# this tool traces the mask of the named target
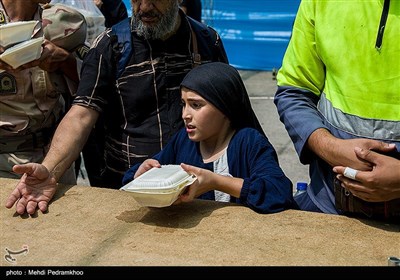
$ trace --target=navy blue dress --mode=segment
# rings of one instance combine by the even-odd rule
[[[230,175],[244,179],[242,190],[239,198],[231,197],[231,201],[242,204],[260,213],[276,213],[291,208],[295,208],[292,193],[292,183],[285,175],[279,164],[277,155],[275,150],[267,138],[254,128],[242,128],[235,133],[230,142],[227,149],[227,156]],[[158,160],[160,164],[177,164],[184,163],[213,171],[213,163],[204,163],[201,156],[198,143],[191,141],[188,137],[185,129],[183,128],[172,138],[165,148],[153,157]],[[123,184],[130,182],[140,165],[139,163],[127,171],[123,179]],[[197,198],[214,200],[214,192],[208,192]]]

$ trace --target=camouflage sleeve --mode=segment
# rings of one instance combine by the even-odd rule
[[[53,5],[47,5],[43,7],[42,18],[42,25],[44,36],[47,39],[58,46],[70,52],[74,51],[78,48],[85,44],[87,33],[87,24],[84,16],[78,11],[71,7],[57,3]]]

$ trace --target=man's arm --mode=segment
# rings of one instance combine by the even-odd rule
[[[332,166],[339,166],[337,165],[347,166],[364,171],[371,170],[372,166],[370,162],[364,161],[359,159],[354,152],[355,147],[361,147],[367,150],[372,150],[384,153],[391,152],[394,148],[381,141],[363,138],[343,139],[338,138],[332,135],[327,129],[319,128],[312,133],[308,139],[307,144],[308,148],[325,161]]]
[[[23,214],[26,212],[29,214],[34,214],[37,208],[43,212],[47,211],[48,205],[56,191],[58,181],[63,174],[77,158],[91,131],[98,117],[99,113],[90,108],[74,104],[62,120],[55,133],[51,143],[50,149],[42,164],[34,163],[30,163],[14,166],[13,171],[22,176],[16,187],[7,199],[5,206],[10,209],[14,204],[18,214]]]
[[[76,159],[81,151],[99,115],[99,113],[94,110],[83,106],[75,105],[71,107],[60,123],[53,137],[50,148],[45,158],[42,163],[55,177],[57,181]]]

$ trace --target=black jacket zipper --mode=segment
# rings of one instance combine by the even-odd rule
[[[380,21],[377,37],[375,47],[378,51],[380,51],[382,46],[383,36],[386,24],[389,11],[390,1],[391,0],[385,0]]]

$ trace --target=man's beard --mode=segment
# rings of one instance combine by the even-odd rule
[[[132,20],[133,26],[139,36],[143,36],[144,38],[149,40],[162,39],[168,34],[174,31],[175,26],[177,21],[177,15],[179,10],[179,6],[177,1],[173,1],[174,4],[168,9],[164,15],[162,15],[156,12],[149,12],[147,15],[159,17],[160,21],[156,25],[152,26],[148,26],[144,25],[140,18],[141,16],[145,16],[147,14],[143,13],[138,14],[132,13]]]

